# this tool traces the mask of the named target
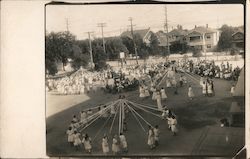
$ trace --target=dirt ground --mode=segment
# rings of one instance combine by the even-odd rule
[[[150,150],[147,144],[147,132],[144,131],[136,121],[132,114],[128,114],[127,120],[128,126],[128,131],[124,133],[127,139],[129,151],[127,155],[190,155],[197,150],[201,139],[210,127],[214,127],[224,129],[219,127],[221,118],[230,116],[229,110],[232,102],[236,100],[230,94],[230,88],[233,82],[219,79],[214,79],[215,96],[211,97],[206,97],[202,96],[201,88],[199,84],[199,77],[195,75],[185,75],[188,80],[188,84],[178,89],[178,94],[174,94],[174,88],[165,88],[168,97],[164,104],[171,108],[177,116],[179,133],[175,136],[168,130],[166,121],[142,111],[137,110],[145,119],[153,125],[159,125],[160,131],[160,144],[156,149]],[[60,96],[54,94],[53,92],[47,93],[47,104],[46,108],[47,116],[46,122],[47,132],[47,152],[49,156],[76,156],[87,155],[83,148],[77,150],[67,143],[67,138],[66,131],[74,114],[78,115],[81,110],[103,104],[113,100],[117,100],[119,95],[103,93],[101,90],[84,95]],[[118,124],[116,121],[111,134],[108,133],[111,123],[111,119],[103,129],[102,126],[106,120],[102,119],[98,120],[83,132],[89,134],[93,141],[92,142],[93,150],[92,155],[102,155],[101,142],[104,133],[109,134],[109,143],[111,149],[111,142],[112,136],[118,132]],[[216,154],[230,156],[237,152],[244,144],[244,128],[242,128],[239,134],[234,134],[240,143],[235,144],[233,143],[226,149],[221,148],[221,151],[216,151]],[[140,99],[138,90],[136,91],[122,93],[127,97],[125,99],[138,103],[149,105],[156,105],[156,101],[152,101],[151,98],[144,99]],[[193,100],[189,100],[187,95],[189,83],[193,87],[195,97]],[[211,151],[206,151],[203,149],[202,153],[198,155],[212,155]],[[243,99],[237,100],[240,104],[244,104]],[[223,132],[222,135],[217,138],[223,138]],[[216,144],[212,144],[214,147],[216,150]],[[147,130],[146,124],[143,125]],[[181,75],[177,74],[177,78]],[[209,132],[216,133],[214,131]]]

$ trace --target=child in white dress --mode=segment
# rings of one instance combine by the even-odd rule
[[[119,137],[121,146],[123,152],[127,153],[128,151],[128,147],[127,143],[126,138],[121,132]]]
[[[115,155],[119,153],[120,151],[120,149],[118,141],[117,135],[115,135],[112,142],[112,151],[114,155],[115,153]]]
[[[91,142],[91,138],[87,135],[89,134],[86,134],[82,141],[83,144],[86,152],[89,153],[91,153],[92,147]]]
[[[106,135],[105,135],[102,140],[102,148],[103,152],[105,155],[109,153],[109,148],[108,139]]]
[[[163,100],[167,99],[167,96],[164,88],[162,86],[160,93],[161,91],[161,97]]]
[[[74,131],[72,127],[69,127],[69,128],[66,133],[68,136],[68,142],[73,145],[74,141]]]
[[[191,101],[194,97],[194,95],[193,90],[191,86],[192,85],[189,85],[188,92],[188,96],[190,99]]]

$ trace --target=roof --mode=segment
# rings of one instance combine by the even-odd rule
[[[189,32],[187,30],[179,29],[174,29],[167,34],[169,35],[177,35],[178,36],[185,35]]]
[[[157,37],[159,42],[159,46],[167,46],[167,38],[166,33],[162,32],[164,31],[160,31],[155,34]]]
[[[193,28],[195,29],[190,30],[188,34],[192,33],[193,32],[197,32],[201,34],[209,33],[213,33],[218,31],[214,29],[207,27],[199,26],[197,27]]]
[[[238,28],[237,31],[236,31],[231,35],[233,36],[238,33],[240,33],[244,34],[244,29],[242,28]]]
[[[133,31],[134,34],[139,34],[143,39],[145,37],[150,30],[150,28],[146,29],[136,30]],[[131,33],[131,31],[126,31],[121,34],[122,37],[126,36],[132,38]]]

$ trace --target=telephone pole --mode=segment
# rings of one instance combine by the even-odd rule
[[[97,27],[101,27],[102,36],[103,46],[104,53],[106,54],[105,43],[105,41],[103,31],[103,27],[106,27],[106,23],[98,23]]]
[[[169,55],[170,53],[170,48],[169,44],[168,31],[168,24],[167,11],[167,7],[165,4],[165,30],[167,34],[167,51]]]
[[[132,22],[133,21],[132,17],[129,17],[130,24],[131,30],[131,34],[134,46],[135,54],[136,58],[136,62],[138,65],[137,51],[137,49],[136,44],[134,40],[133,27],[134,26]]]
[[[69,31],[69,25],[68,18],[66,18],[66,27],[68,33]]]
[[[91,69],[93,72],[93,68],[94,64],[93,59],[92,46],[90,35],[94,32],[87,32],[89,41],[89,45],[90,49],[89,48],[91,62]]]

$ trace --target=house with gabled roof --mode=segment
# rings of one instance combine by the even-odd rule
[[[142,41],[148,45],[150,44],[150,40],[153,33],[150,29],[151,28],[146,28],[148,29],[134,30],[133,31],[134,37],[137,33],[137,35],[141,35],[139,36],[144,40]],[[132,39],[131,31],[127,31],[123,32],[120,36],[123,37],[128,37]]]
[[[209,28],[207,24],[206,27],[202,26],[195,26],[195,28],[189,31],[187,35],[186,35],[184,39],[187,43],[190,48],[196,48],[202,50],[203,52],[212,51],[216,46],[219,40],[220,32],[216,29]]]
[[[236,48],[244,49],[244,31],[243,27],[241,27],[237,28],[237,29],[232,35],[233,40],[232,43],[233,47]]]

